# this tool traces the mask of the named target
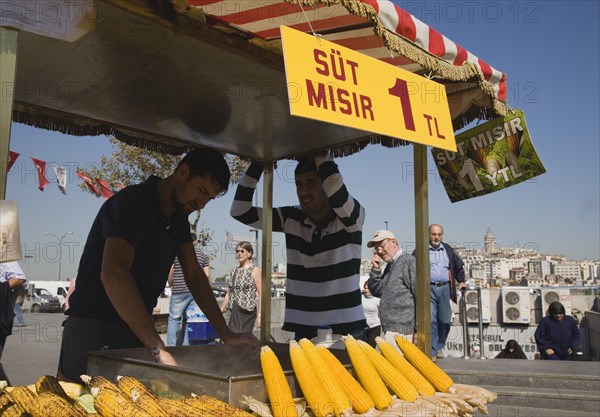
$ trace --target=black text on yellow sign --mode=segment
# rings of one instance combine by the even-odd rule
[[[331,42],[282,26],[281,29],[291,114],[360,129],[456,152],[456,145],[444,86],[435,82]]]

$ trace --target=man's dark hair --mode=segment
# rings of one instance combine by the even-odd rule
[[[315,163],[314,160],[305,157],[298,160],[298,163],[295,169],[294,174],[297,175],[303,174],[308,172],[317,171],[317,168]]]
[[[179,162],[178,167],[183,164],[187,164],[189,167],[191,175],[196,175],[204,177],[210,175],[211,179],[217,182],[222,191],[220,194],[221,196],[227,192],[230,180],[230,171],[227,162],[221,153],[217,150],[206,148],[202,148],[200,149],[195,149],[187,153],[185,157]]]

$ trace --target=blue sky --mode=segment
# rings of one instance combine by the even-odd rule
[[[452,204],[446,195],[430,156],[429,165],[430,221],[444,225],[446,241],[482,248],[484,234],[490,226],[501,246],[534,247],[545,253],[564,254],[575,259],[600,259],[600,208],[599,49],[599,1],[473,2],[425,2],[395,1],[415,16],[508,75],[508,99],[511,106],[524,110],[533,142],[548,172],[533,180],[490,195]],[[30,279],[58,279],[58,240],[43,233],[59,235],[73,231],[63,240],[62,278],[74,276],[89,228],[103,200],[79,190],[74,167],[96,164],[102,155],[112,152],[106,137],[73,137],[13,123],[10,149],[22,154],[8,176],[7,198],[19,202],[21,236],[27,257],[22,264]],[[366,242],[375,229],[385,229],[385,221],[406,249],[414,248],[414,207],[411,147],[391,149],[373,145],[358,154],[337,160],[349,191],[366,207],[363,257],[369,257]],[[226,231],[253,238],[247,227],[230,218],[228,214],[234,189],[211,204],[202,213],[202,221],[214,231],[215,247],[223,249]],[[68,195],[62,195],[54,182],[39,192],[34,166],[27,156],[67,166],[69,170]],[[297,204],[293,179],[287,177],[291,161],[281,161],[275,175],[274,205]],[[233,253],[220,250],[212,263],[215,277],[228,272],[235,264]],[[285,262],[283,237],[275,233],[273,262]]]

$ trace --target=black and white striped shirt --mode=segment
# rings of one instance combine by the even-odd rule
[[[189,290],[186,284],[181,266],[179,261],[176,256],[173,267],[173,276],[172,280],[171,293],[175,294],[189,292]],[[195,246],[194,248],[198,262],[201,268],[209,267],[209,259],[199,248]]]
[[[318,173],[334,213],[325,225],[320,227],[314,224],[299,205],[273,208],[273,232],[285,232],[287,263],[286,302],[283,330],[296,332],[303,331],[330,324],[334,333],[345,334],[367,327],[361,300],[361,294],[359,282],[363,223],[365,218],[364,208],[348,193],[336,164],[328,157],[316,157],[315,161],[318,168]],[[262,166],[252,163],[246,172],[240,179],[230,213],[236,220],[255,228],[262,228],[262,208],[252,207],[252,198],[259,179],[262,174]]]

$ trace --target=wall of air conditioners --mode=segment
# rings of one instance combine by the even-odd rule
[[[565,307],[566,312],[579,320],[583,319],[583,314],[591,309],[596,295],[600,295],[599,287],[546,287],[540,288],[518,287],[505,287],[501,288],[485,288],[481,290],[482,306],[482,316],[485,357],[492,358],[504,348],[508,340],[513,339],[517,340],[528,358],[533,360],[537,349],[534,338],[534,333],[539,322],[546,313],[549,304],[554,301],[560,301]],[[444,351],[445,355],[451,357],[463,357],[464,351],[463,331],[458,306],[452,302],[454,314],[452,326]],[[474,347],[479,346],[477,290],[467,290],[465,294],[470,349],[472,355]]]
[[[500,288],[482,288],[482,313],[483,323],[493,323],[511,325],[531,325],[536,324],[546,315],[549,304],[553,301],[558,301],[563,304],[568,315],[573,315],[579,319],[583,317],[583,313],[591,309],[596,294],[600,295],[600,290],[596,287],[544,287],[540,288],[518,287],[504,287]],[[466,294],[468,323],[477,323],[477,306],[476,291],[467,290]],[[460,318],[457,305],[452,304],[454,313],[453,324],[460,324]]]

